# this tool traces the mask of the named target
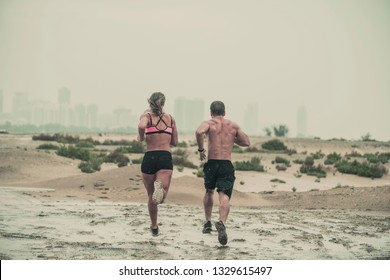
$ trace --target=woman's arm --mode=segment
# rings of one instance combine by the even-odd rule
[[[145,137],[145,130],[148,124],[148,119],[146,115],[144,114],[145,115],[141,115],[138,127],[138,133],[137,140],[141,142],[144,141]]]
[[[172,135],[170,143],[170,145],[175,146],[178,144],[178,132],[175,120],[171,115],[172,121]]]

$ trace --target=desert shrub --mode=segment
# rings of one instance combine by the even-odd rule
[[[324,163],[326,165],[330,165],[334,164],[340,160],[342,159],[341,155],[334,152],[332,153],[327,155],[325,160]]]
[[[261,161],[259,157],[252,157],[250,161],[244,161],[238,162],[237,160],[234,164],[236,170],[247,171],[253,170],[254,171],[264,172],[264,166],[260,164]]]
[[[276,126],[273,127],[274,135],[278,137],[285,137],[288,133],[289,130],[287,126],[285,125],[279,125],[278,127]]]
[[[374,154],[364,154],[364,156],[363,157],[367,159],[368,162],[373,163],[380,163],[384,164],[388,162],[390,159],[390,153],[378,153]]]
[[[203,168],[199,168],[197,171],[196,176],[202,178],[204,177],[204,173]]]
[[[306,174],[310,176],[315,176],[319,178],[322,177],[326,177],[326,171],[322,165],[320,164],[319,163],[316,167],[314,164],[314,159],[312,156],[308,156],[304,161],[299,170],[300,172]]]
[[[314,164],[314,158],[311,156],[309,156],[305,158],[303,165],[309,166],[313,166]]]
[[[242,148],[239,146],[235,144],[233,147],[232,152],[235,153],[243,153],[244,152]]]
[[[93,142],[89,141],[82,140],[76,144],[76,147],[81,148],[94,148],[94,146],[95,146]]]
[[[352,174],[364,177],[375,178],[380,178],[384,175],[387,174],[388,171],[382,164],[378,163],[371,163],[366,161],[362,162],[358,162],[357,160],[351,161],[350,161],[343,159],[335,164],[335,166],[339,172],[347,174]]]
[[[355,151],[354,151],[350,153],[347,153],[345,156],[345,158],[349,159],[352,158],[360,158],[364,156],[359,153]]]
[[[92,146],[100,144],[99,141],[96,141],[89,137],[83,140],[80,139],[79,136],[72,136],[72,135],[56,133],[52,135],[43,133],[40,133],[42,134],[32,136],[32,140],[37,141],[35,140],[48,141],[54,141],[59,143],[68,144],[76,144],[82,142],[86,143],[90,143]]]
[[[245,152],[252,153],[256,153],[260,152],[260,148],[259,150],[258,148],[254,146],[250,146],[246,148],[245,151]]]
[[[287,166],[287,167],[290,166],[290,160],[284,158],[279,156],[276,156],[274,162],[275,160],[275,163],[279,164],[283,164]]]
[[[58,146],[53,144],[48,144],[47,143],[39,145],[36,149],[49,150],[58,150],[59,148]]]
[[[197,166],[190,161],[185,157],[177,156],[173,156],[172,159],[174,165],[177,165],[190,168],[197,168]]]
[[[62,146],[56,151],[57,155],[66,157],[74,159],[78,159],[84,161],[88,161],[90,158],[90,153],[89,151],[82,148],[78,148],[73,145],[68,145],[70,146]]]
[[[82,161],[78,166],[82,172],[87,173],[91,173],[102,170],[101,169],[101,164],[103,163],[104,159],[101,155],[91,154],[89,160],[87,161]]]
[[[188,146],[187,142],[186,141],[182,141],[178,143],[177,146],[179,148],[187,148]]]
[[[188,159],[188,154],[186,150],[184,149],[177,149],[176,151],[172,153],[172,160],[174,165],[186,167],[191,168],[197,168],[197,166],[190,161]]]
[[[319,151],[315,152],[317,153],[313,153],[310,155],[314,158],[313,159],[317,160],[315,159],[320,159],[324,157],[325,156],[324,152],[323,154],[321,150]]]
[[[37,135],[33,135],[32,138],[32,140],[37,141],[56,141],[55,137],[53,135],[41,133],[42,134]]]
[[[90,159],[91,160],[84,162],[86,161],[81,162],[78,167],[84,173],[93,173],[101,170],[101,166],[102,162],[101,158],[100,158],[94,157],[96,158]]]
[[[119,168],[120,167],[127,166],[130,161],[128,157],[123,154],[120,150],[121,149],[117,149],[115,150],[104,157],[104,162],[109,162],[117,164]]]
[[[124,157],[120,157],[117,161],[117,165],[118,167],[122,167],[127,166],[130,161],[128,157],[126,156],[122,156]]]
[[[60,143],[73,144],[79,143],[80,139],[78,136],[75,136],[64,134],[55,134],[54,136],[56,137],[56,141]]]
[[[282,184],[286,183],[286,181],[275,178],[273,179],[271,179],[270,182],[280,183],[284,183]]]
[[[172,155],[180,156],[184,157],[188,157],[187,151],[184,149],[178,148],[180,149],[177,149],[173,151],[172,150]]]
[[[286,152],[287,154],[291,156],[291,155],[296,154],[297,154],[297,151],[294,149],[287,149]]]
[[[297,159],[293,160],[293,163],[298,164],[303,164],[304,162],[304,160],[300,159]]]
[[[277,139],[273,139],[266,142],[261,145],[263,149],[275,151],[286,151],[287,149],[283,142]]]
[[[135,164],[141,164],[143,160],[143,157],[138,158],[140,159],[132,159],[132,163]]]
[[[289,166],[287,166],[284,164],[278,164],[274,167],[279,171],[286,171],[288,167]]]
[[[129,146],[133,143],[131,142],[138,142],[134,140],[132,141],[121,139],[123,140],[115,140],[107,139],[103,141],[102,145],[109,146]]]
[[[117,150],[122,153],[144,153],[145,150],[144,145],[142,142],[138,142],[134,140],[135,141],[127,142],[127,145],[121,146],[120,147],[115,150]]]
[[[80,170],[84,173],[92,173],[96,171],[92,168],[92,165],[88,162],[81,162],[78,166]]]

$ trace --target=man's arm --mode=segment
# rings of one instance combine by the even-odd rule
[[[248,135],[245,133],[243,131],[240,127],[238,127],[236,137],[234,142],[238,145],[241,146],[248,146],[250,145],[250,141]]]
[[[198,150],[200,154],[200,159],[202,160],[206,158],[204,146],[204,138],[210,127],[208,122],[206,121],[199,126],[195,133],[198,147]]]

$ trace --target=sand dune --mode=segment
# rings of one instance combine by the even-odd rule
[[[7,135],[0,138],[0,253],[1,259],[390,259],[390,174],[375,180],[331,172],[318,183],[310,176],[294,177],[296,166],[285,172],[277,172],[271,162],[274,155],[260,154],[268,172],[237,172],[235,189],[232,199],[232,207],[227,226],[229,237],[228,246],[220,247],[214,230],[211,234],[202,234],[203,215],[202,200],[204,192],[203,180],[194,176],[195,170],[185,168],[182,172],[175,170],[168,196],[164,204],[159,206],[159,219],[161,234],[154,239],[149,232],[149,218],[146,205],[146,193],[142,182],[139,165],[135,164],[120,168],[113,165],[104,165],[102,171],[91,174],[83,174],[77,167],[78,161],[60,157],[51,152],[38,151],[34,148],[41,143],[32,141],[30,136],[19,136]],[[347,141],[330,141],[286,139],[286,143],[303,155],[315,151],[347,153],[357,149],[361,152],[374,151],[390,151],[388,143],[351,143]],[[188,150],[192,161],[198,164],[194,148],[190,146]],[[249,154],[236,154],[234,160],[249,158]],[[272,183],[271,178],[278,178],[286,183]],[[217,219],[217,206],[212,216]],[[253,143],[259,142],[263,139],[254,139]]]

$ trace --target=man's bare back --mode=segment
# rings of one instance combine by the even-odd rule
[[[227,160],[231,160],[231,155],[233,147],[235,143],[241,146],[249,146],[249,138],[241,129],[237,124],[229,120],[224,118],[224,116],[212,116],[212,119],[204,122],[199,127],[196,132],[196,137],[200,148],[203,143],[203,138],[206,134],[208,138],[208,159]]]

